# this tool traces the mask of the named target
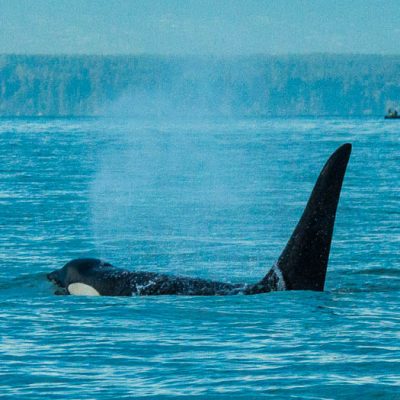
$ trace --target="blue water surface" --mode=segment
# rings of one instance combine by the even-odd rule
[[[0,119],[0,399],[139,399],[144,398],[253,399],[264,398],[285,399],[400,399],[400,122],[374,119],[300,119],[181,121],[94,119],[36,119]],[[53,288],[44,275],[75,257],[101,257],[119,267],[201,277],[233,282],[255,282],[262,278],[280,254],[303,209],[322,166],[332,151],[347,141],[354,145],[339,205],[325,292],[278,292],[253,296],[92,298],[53,295]]]

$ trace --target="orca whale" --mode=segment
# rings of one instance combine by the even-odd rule
[[[351,151],[351,144],[347,143],[339,147],[330,157],[321,171],[302,216],[281,255],[263,279],[256,284],[236,284],[149,272],[136,272],[118,268],[102,260],[90,258],[72,260],[61,268],[48,274],[47,278],[57,286],[56,294],[99,296],[166,295],[201,295],[205,296],[218,295],[233,295],[240,294],[249,295],[281,290],[304,290],[323,291],[331,244],[337,207],[344,177]]]

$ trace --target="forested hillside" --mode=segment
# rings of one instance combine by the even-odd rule
[[[158,116],[169,115],[262,116],[381,115],[390,107],[400,106],[400,56],[356,56],[334,55],[237,57],[233,58],[143,56],[38,56],[4,55],[0,57],[0,116],[31,116],[152,115]]]

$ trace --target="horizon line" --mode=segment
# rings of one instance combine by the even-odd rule
[[[33,53],[28,52],[24,53],[12,52],[0,52],[0,57],[8,56],[29,57],[144,57],[191,58],[214,58],[221,59],[265,57],[277,58],[282,57],[311,57],[315,56],[338,57],[374,57],[389,58],[400,57],[400,53],[392,53],[388,54],[378,53],[336,52],[320,52],[298,53],[268,53],[262,52],[258,53],[238,54],[226,54],[204,53],[199,54],[185,53],[178,54],[176,53],[148,53],[144,52],[130,53],[53,53]]]

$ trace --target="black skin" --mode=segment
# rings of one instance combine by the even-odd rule
[[[115,267],[110,264],[94,258],[85,258],[70,261],[62,268],[47,275],[48,279],[54,283],[58,288],[56,294],[68,294],[68,286],[72,283],[81,282],[94,288],[103,296],[130,296],[139,295],[143,296],[156,295],[176,295],[199,296],[210,296],[244,294],[252,294],[268,292],[274,289],[273,279],[271,279],[270,285],[264,285],[260,286],[256,285],[236,284],[221,282],[215,282],[204,279],[190,278],[189,277],[165,275],[152,272],[133,272]]]
[[[261,293],[277,289],[277,285],[274,285],[272,274],[270,284],[260,286],[256,285],[234,284],[180,276],[173,276],[149,272],[133,272],[115,267],[110,264],[97,259],[77,259],[69,262],[62,268],[47,275],[48,279],[54,283],[58,288],[56,294],[68,294],[68,286],[73,283],[80,282],[89,285],[97,290],[101,295],[108,296],[156,295],[184,295],[199,296],[249,294]]]
[[[58,287],[56,294],[69,294],[68,285],[75,283],[82,283],[93,287],[100,295],[109,296],[156,295],[201,295],[206,296],[217,295],[256,294],[279,290],[305,290],[324,291],[324,286],[334,225],[342,184],[351,152],[351,144],[344,144],[335,151],[327,161],[318,178],[302,216],[286,246],[275,265],[260,282],[253,284],[234,284],[187,277],[165,275],[151,272],[134,272],[114,267],[110,264],[97,259],[78,259],[70,261],[62,268],[47,275],[48,279]]]

